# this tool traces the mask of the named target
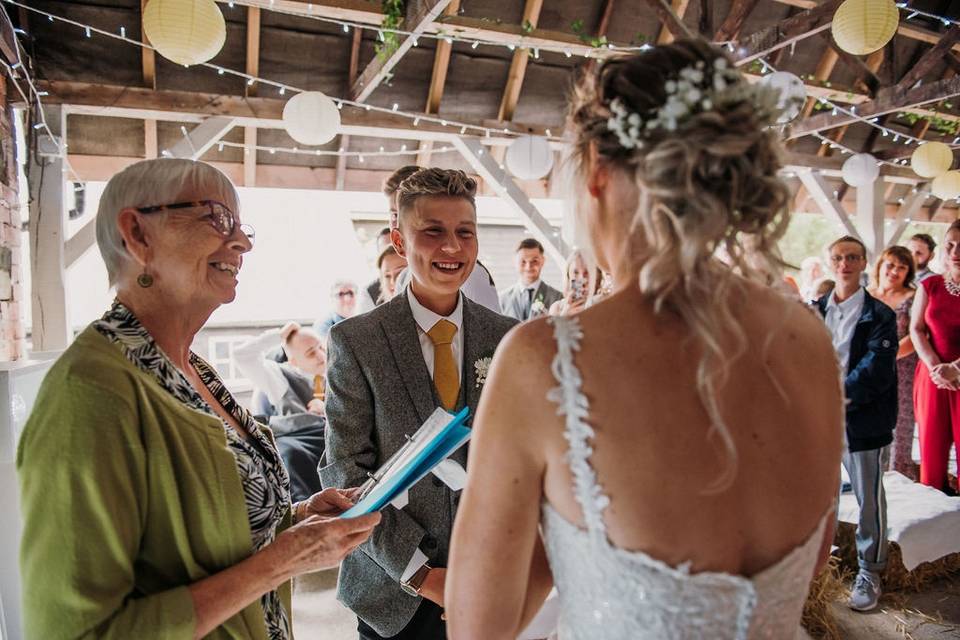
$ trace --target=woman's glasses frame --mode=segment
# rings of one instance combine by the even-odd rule
[[[237,227],[237,218],[228,206],[221,202],[214,200],[200,200],[196,201],[183,202],[134,208],[138,213],[148,214],[171,210],[198,208],[207,208],[208,212],[206,216],[210,224],[219,234],[225,238],[231,237]],[[251,243],[255,240],[255,231],[250,225],[242,224],[238,227]]]

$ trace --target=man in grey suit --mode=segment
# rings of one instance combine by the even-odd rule
[[[453,412],[467,406],[476,411],[488,360],[514,321],[489,310],[463,296],[459,290],[477,259],[475,181],[462,172],[426,168],[403,182],[399,196],[399,227],[392,236],[397,252],[406,258],[412,278],[406,290],[378,308],[335,325],[329,333],[326,452],[319,471],[324,486],[357,487],[399,449],[439,405]],[[408,504],[401,509],[388,505],[370,539],[342,562],[337,597],[357,614],[360,638],[445,639],[445,624],[441,618],[449,539],[457,507],[467,453],[464,447],[451,457],[460,466],[448,464],[444,481],[431,474],[412,487]]]
[[[546,314],[552,304],[564,297],[562,293],[542,281],[541,274],[545,262],[544,249],[541,243],[533,238],[526,238],[519,243],[516,254],[516,262],[520,280],[500,294],[500,307],[503,314],[522,321]]]

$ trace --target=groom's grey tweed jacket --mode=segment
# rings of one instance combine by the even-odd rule
[[[319,469],[323,487],[357,487],[405,443],[405,435],[413,434],[440,403],[422,354],[415,321],[405,292],[368,313],[341,322],[330,330],[328,347],[326,450]],[[409,504],[401,510],[389,506],[382,511],[382,521],[369,540],[343,561],[339,574],[338,598],[383,637],[396,635],[409,623],[422,599],[405,593],[399,586],[399,579],[418,547],[427,555],[432,566],[446,567],[453,520],[460,497],[430,474],[410,489]],[[517,321],[493,312],[463,297],[463,351],[459,408],[468,405],[474,414],[481,393],[476,381],[475,361],[492,355],[502,337]],[[466,446],[452,457],[463,465],[467,462]]]

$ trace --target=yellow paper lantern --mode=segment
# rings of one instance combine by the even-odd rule
[[[943,200],[946,200],[960,197],[960,171],[948,171],[935,178],[931,184],[931,190],[934,196]]]
[[[940,142],[928,142],[923,144],[914,151],[911,158],[911,166],[917,175],[927,178],[934,178],[950,170],[953,160],[953,153],[949,146]]]
[[[226,35],[225,20],[214,0],[150,0],[144,9],[142,21],[145,33],[150,42],[162,56],[176,63],[189,66],[205,62],[213,58],[224,46]]]
[[[856,55],[866,55],[882,48],[895,36],[899,22],[899,11],[894,0],[845,0],[834,14],[832,25],[833,36],[838,46],[846,52]]]

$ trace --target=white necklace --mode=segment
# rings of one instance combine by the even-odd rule
[[[954,296],[960,297],[960,285],[949,278],[944,276],[944,283],[948,293]]]

